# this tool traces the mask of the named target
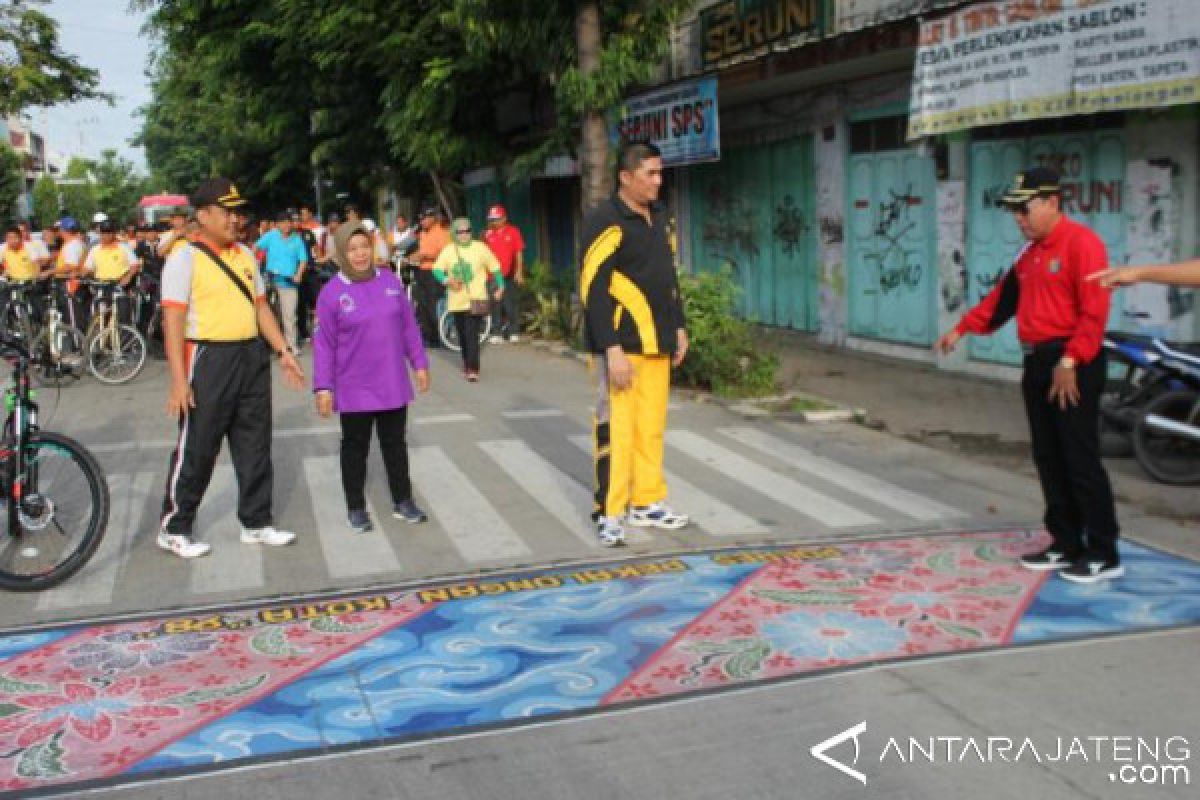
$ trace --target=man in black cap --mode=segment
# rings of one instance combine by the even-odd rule
[[[1102,341],[1110,307],[1110,292],[1089,277],[1104,271],[1108,264],[1105,245],[1093,231],[1063,215],[1059,176],[1052,170],[1040,166],[1018,174],[1000,203],[1011,212],[1028,243],[996,287],[935,345],[943,352],[951,351],[964,333],[991,334],[1016,315],[1018,337],[1025,353],[1022,388],[1031,434],[1033,454],[1046,503],[1045,524],[1054,541],[1047,549],[1022,557],[1022,564],[1032,570],[1056,570],[1066,579],[1081,583],[1093,583],[1123,575],[1117,548],[1118,528],[1111,485],[1099,455],[1099,401],[1107,375]]]
[[[163,268],[162,297],[165,345],[171,380],[166,412],[179,418],[179,440],[170,461],[158,546],[185,559],[206,555],[211,545],[192,539],[195,514],[208,483],[223,439],[228,438],[239,489],[238,510],[243,544],[278,546],[293,543],[295,534],[273,528],[271,507],[273,472],[270,454],[272,422],[270,363],[272,355],[280,360],[285,379],[294,388],[303,388],[306,378],[266,302],[264,285],[254,254],[237,240],[236,210],[246,203],[228,179],[214,178],[202,182],[191,199],[200,227],[195,236],[171,255]]]

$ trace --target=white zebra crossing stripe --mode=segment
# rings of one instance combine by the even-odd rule
[[[767,533],[767,529],[756,520],[729,505],[718,500],[673,472],[664,470],[672,505],[681,513],[687,514],[695,524],[708,533],[715,536],[729,536]],[[592,449],[592,438],[587,435],[574,435],[569,438],[577,447],[590,454]],[[627,536],[631,536],[636,529],[627,529]]]
[[[118,574],[128,555],[131,544],[141,529],[147,502],[158,478],[154,472],[138,472],[131,479],[129,474],[118,474],[107,476],[111,503],[107,530],[97,550],[80,572],[62,585],[40,593],[36,606],[39,611],[63,610],[81,606],[108,604],[112,602]]]
[[[469,562],[474,563],[514,558],[528,555],[530,550],[512,528],[439,446],[416,446],[409,449],[413,479],[417,492],[428,504],[428,510],[445,532],[461,556]]]
[[[340,489],[336,487],[340,469],[339,456],[305,458],[303,464],[304,472],[312,502],[316,528],[325,562],[331,578],[347,578],[362,575],[397,572],[401,570],[401,564],[388,540],[387,525],[385,521],[376,517],[368,504],[368,509],[375,524],[374,530],[367,533],[355,533],[349,527]]]
[[[745,445],[786,463],[794,468],[849,491],[866,497],[873,502],[922,521],[929,521],[967,516],[961,511],[839,463],[816,455],[807,449],[778,437],[752,428],[738,427],[721,429],[719,432]]]
[[[803,515],[829,527],[837,528],[865,526],[880,523],[878,519],[817,491],[795,480],[786,477],[706,438],[689,431],[669,431],[666,438],[670,445],[691,457],[706,464],[731,479],[767,496],[774,501],[793,509]]]
[[[187,562],[192,569],[190,584],[191,592],[199,594],[236,591],[259,587],[264,584],[263,547],[258,545],[245,545],[240,542],[240,524],[236,516],[237,490],[234,468],[223,463],[215,468],[210,484],[200,505],[194,528],[195,538],[213,545],[209,555]],[[163,552],[163,557],[173,557]]]
[[[543,408],[545,409],[527,409],[511,410],[502,412],[503,417],[511,419],[530,419],[560,417],[565,416],[565,412],[559,409]]]
[[[523,441],[510,439],[480,442],[479,446],[508,474],[554,517],[587,546],[597,548],[601,546],[593,531],[593,525],[590,514],[593,503],[592,494],[582,485],[536,452]],[[644,531],[628,530],[627,539],[633,542],[651,541],[650,535]]]

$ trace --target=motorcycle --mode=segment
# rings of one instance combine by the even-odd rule
[[[1159,357],[1154,368],[1169,376],[1164,388],[1147,401],[1132,431],[1132,441],[1134,454],[1142,468],[1155,479],[1167,484],[1184,485],[1200,483],[1200,356],[1155,339],[1153,345]]]
[[[1108,361],[1108,379],[1100,403],[1100,447],[1104,457],[1123,457],[1132,455],[1131,434],[1147,402],[1166,388],[1180,388],[1181,384],[1173,380],[1171,373],[1158,367],[1162,357],[1154,346],[1154,339],[1148,336],[1116,332],[1106,332],[1103,345]]]

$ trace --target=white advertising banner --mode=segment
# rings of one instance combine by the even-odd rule
[[[908,133],[910,139],[975,127],[1028,119],[1196,103],[1200,101],[1200,1],[1191,0],[1002,0],[977,4],[922,23],[914,73]]]

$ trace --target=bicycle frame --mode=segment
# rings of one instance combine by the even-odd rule
[[[29,376],[30,355],[22,349],[16,348],[17,360],[13,374],[13,384],[4,391],[7,414],[0,443],[0,458],[6,467],[3,481],[7,505],[9,532],[18,531],[21,501],[28,494],[37,492],[38,480],[36,464],[26,464],[25,460],[31,435],[38,430],[38,406],[33,399]]]

